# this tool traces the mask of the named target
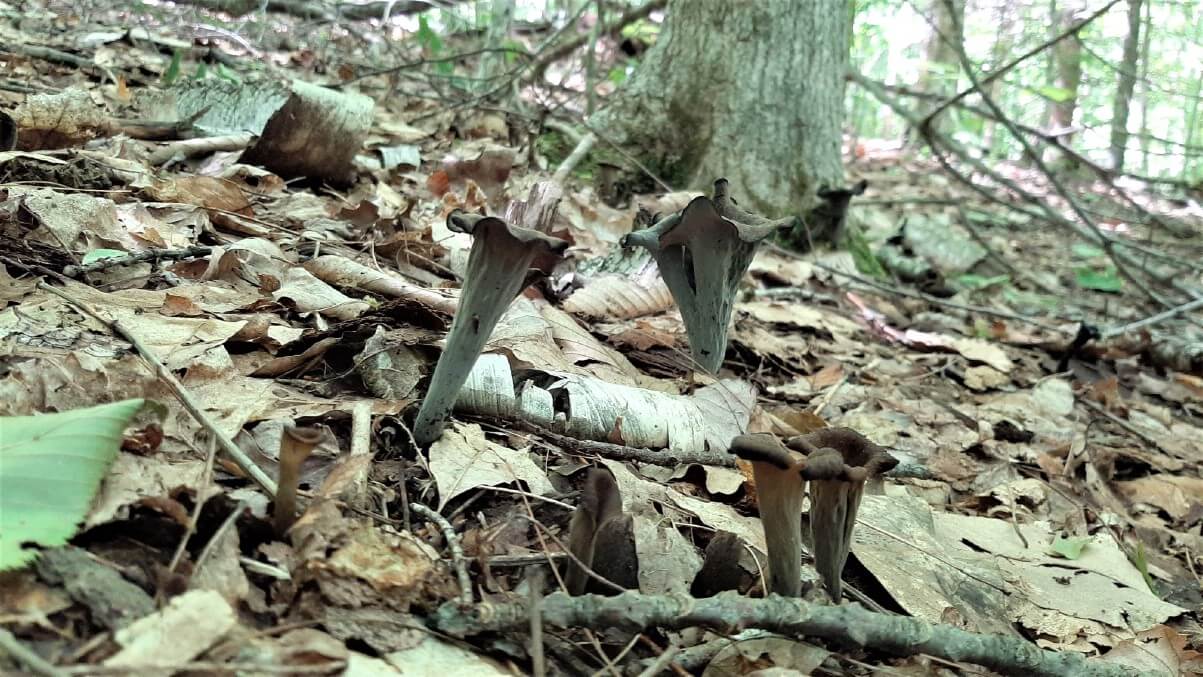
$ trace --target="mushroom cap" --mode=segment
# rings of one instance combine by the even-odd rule
[[[475,237],[485,237],[491,242],[497,240],[499,246],[512,245],[534,246],[546,247],[549,252],[560,254],[570,245],[567,241],[527,228],[510,224],[498,217],[476,214],[460,209],[455,209],[447,216],[447,227],[456,232],[466,233]]]

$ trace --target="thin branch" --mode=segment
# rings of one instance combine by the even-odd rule
[[[1104,14],[1121,0],[1112,0],[1098,10],[1066,30],[993,71],[978,83],[956,94],[939,105],[922,119],[920,129],[930,125],[932,120],[949,107],[1001,76],[1005,74],[1020,64],[1067,38],[1075,35],[1096,19]]]
[[[68,277],[76,278],[84,274],[103,270],[114,267],[130,265],[137,263],[149,261],[172,260],[190,258],[208,255],[212,252],[212,248],[207,246],[192,246],[187,248],[175,249],[153,249],[124,256],[105,258],[86,264],[75,266],[68,266],[63,269],[63,274]]]
[[[559,592],[542,599],[543,625],[560,628],[618,628],[630,632],[640,632],[650,628],[679,629],[694,627],[721,629],[756,627],[793,636],[819,637],[902,656],[924,653],[951,660],[977,664],[1008,675],[1052,677],[1129,677],[1138,673],[1126,665],[1087,659],[1078,653],[1047,651],[1018,637],[980,634],[902,616],[873,613],[856,604],[829,606],[773,595],[765,599],[749,598],[730,591],[702,600],[683,595],[650,595],[628,592],[612,597],[588,595],[574,597]],[[522,630],[529,622],[529,613],[524,602],[495,604],[485,603],[466,608],[451,602],[440,607],[430,620],[435,628],[459,638],[483,633]]]
[[[153,368],[157,377],[165,383],[190,415],[215,438],[222,449],[235,463],[271,497],[276,495],[276,483],[244,452],[230,439],[203,410],[191,394],[142,341],[119,321],[102,315],[88,304],[65,291],[43,283],[38,283],[38,288],[61,297],[101,323],[114,333],[130,342],[141,357]]]
[[[459,603],[465,605],[471,605],[473,601],[473,590],[459,536],[455,531],[453,526],[438,512],[420,503],[414,502],[409,505],[411,511],[433,522],[440,530],[446,540],[461,591]]]

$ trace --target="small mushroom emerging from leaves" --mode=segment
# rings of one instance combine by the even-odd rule
[[[768,551],[767,592],[792,597],[800,597],[802,589],[801,568],[802,543],[801,536],[801,521],[805,481],[801,472],[806,462],[797,458],[785,447],[777,437],[769,433],[737,435],[732,441],[729,451],[738,457],[751,462],[762,524]]]
[[[297,503],[296,499],[300,481],[302,466],[323,437],[323,431],[318,428],[297,427],[289,425],[284,427],[281,438],[278,459],[279,472],[274,507],[274,527],[277,536],[282,538],[297,518]]]
[[[789,439],[788,447],[807,453],[803,475],[809,482],[811,504],[809,518],[815,565],[832,599],[839,602],[842,591],[841,574],[848,556],[857,513],[867,480],[885,473],[899,462],[882,448],[849,428],[827,428]]]
[[[665,218],[650,227],[630,233],[623,238],[622,246],[644,246],[656,260],[664,280],[679,307],[689,338],[693,358],[703,370],[716,373],[724,359],[735,294],[739,283],[751,263],[759,242],[777,230],[791,225],[797,219],[789,218],[773,221],[744,211],[727,195],[728,183],[724,178],[715,182],[713,198],[697,197],[681,211]]]
[[[582,492],[581,500],[571,518],[568,543],[572,555],[599,576],[624,589],[638,589],[638,561],[635,547],[633,518],[623,513],[619,488],[610,470],[595,467],[588,472]],[[592,580],[584,567],[574,561],[568,565],[564,581],[570,595],[580,595],[589,590],[606,594],[616,593],[612,588],[604,587]]]
[[[540,272],[548,272],[553,262],[569,245],[564,241],[539,231],[549,226],[560,195],[558,187],[549,181],[532,186],[529,201],[512,203],[506,213],[507,220],[455,210],[448,216],[447,225],[451,230],[472,234],[473,242],[457,311],[415,423],[414,438],[419,445],[428,445],[440,437],[447,417],[454,405],[460,389],[468,377],[493,328],[517,295],[529,282],[528,272],[533,264]]]

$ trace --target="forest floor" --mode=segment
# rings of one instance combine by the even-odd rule
[[[452,209],[500,216],[557,168],[534,124],[503,112],[402,95],[363,81],[376,103],[350,188],[291,181],[240,161],[241,148],[154,159],[159,143],[120,134],[129,119],[158,120],[141,100],[173,66],[167,31],[139,37],[82,23],[53,31],[56,54],[0,49],[7,66],[0,111],[43,106],[76,115],[79,98],[104,105],[70,130],[60,120],[21,130],[19,149],[0,155],[0,416],[51,414],[137,397],[157,404],[138,414],[69,544],[0,577],[0,667],[51,674],[386,674],[641,673],[743,674],[774,666],[816,674],[974,672],[944,657],[764,632],[746,615],[736,627],[629,628],[633,612],[577,613],[570,628],[528,612],[527,601],[558,590],[570,524],[589,466],[606,467],[614,478],[638,557],[638,590],[645,595],[687,594],[709,575],[718,535],[735,535],[739,593],[762,595],[765,542],[750,469],[722,452],[737,433],[768,432],[785,438],[825,427],[852,427],[902,462],[862,500],[844,578],[847,603],[975,632],[1000,634],[1161,674],[1184,674],[1203,665],[1203,564],[1203,314],[1158,306],[1141,289],[1168,262],[1184,264],[1198,283],[1203,225],[1198,195],[1160,186],[1103,182],[1080,171],[1062,177],[1108,237],[1137,245],[1138,264],[1076,237],[1012,193],[974,191],[922,151],[871,140],[845,140],[847,182],[869,181],[848,212],[849,228],[877,253],[878,276],[850,253],[822,245],[810,254],[762,244],[738,292],[725,362],[716,377],[695,369],[682,319],[653,262],[620,250],[640,211],[667,216],[702,192],[620,195],[579,170],[568,177],[549,233],[571,244],[550,274],[522,292],[499,321],[441,439],[418,450],[409,431],[451,321],[472,238],[446,227]],[[300,515],[284,533],[279,507],[215,441],[224,434],[267,476],[299,490]],[[1027,166],[990,163],[1065,219],[1073,215],[1043,174]],[[0,18],[0,44],[29,45],[30,19]],[[287,456],[295,425],[322,435],[307,459]],[[313,53],[300,50],[272,55],[299,73]],[[806,600],[824,600],[808,551]],[[462,633],[446,617],[473,610]],[[135,260],[120,257],[156,250],[173,254]],[[534,625],[543,637],[538,653],[527,640]],[[194,401],[204,421],[182,404],[181,391]]]

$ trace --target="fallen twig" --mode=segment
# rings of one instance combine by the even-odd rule
[[[453,526],[438,512],[420,503],[414,502],[409,505],[411,511],[431,521],[439,528],[443,535],[452,558],[453,565],[461,591],[459,603],[465,605],[471,605],[473,601],[473,590],[459,536],[455,531]]]
[[[225,453],[272,498],[276,493],[276,483],[211,420],[191,394],[142,341],[119,321],[102,315],[88,304],[63,290],[40,281],[38,288],[59,296],[103,324],[113,332],[131,343],[140,356],[153,368],[157,377],[165,383],[192,417],[211,434]]]
[[[187,248],[175,249],[153,249],[125,256],[100,259],[91,263],[77,266],[68,266],[63,269],[63,274],[68,277],[76,278],[84,274],[120,266],[131,265],[139,262],[182,259],[208,255],[212,252],[212,247],[202,246],[192,246]]]
[[[793,636],[821,637],[902,656],[923,653],[951,660],[976,664],[1010,675],[1058,677],[1126,677],[1140,673],[1123,664],[1088,660],[1078,653],[1046,651],[1018,637],[980,634],[912,618],[874,613],[856,604],[833,606],[813,604],[800,599],[775,596],[751,599],[730,591],[710,598],[696,599],[683,595],[645,595],[633,591],[610,597],[587,595],[574,597],[557,592],[542,598],[543,625],[564,629],[585,628],[618,628],[635,633],[654,627],[677,630],[690,627],[725,629],[755,627]],[[458,638],[489,632],[519,631],[529,624],[529,613],[524,602],[463,606],[447,602],[429,620],[434,628]]]

